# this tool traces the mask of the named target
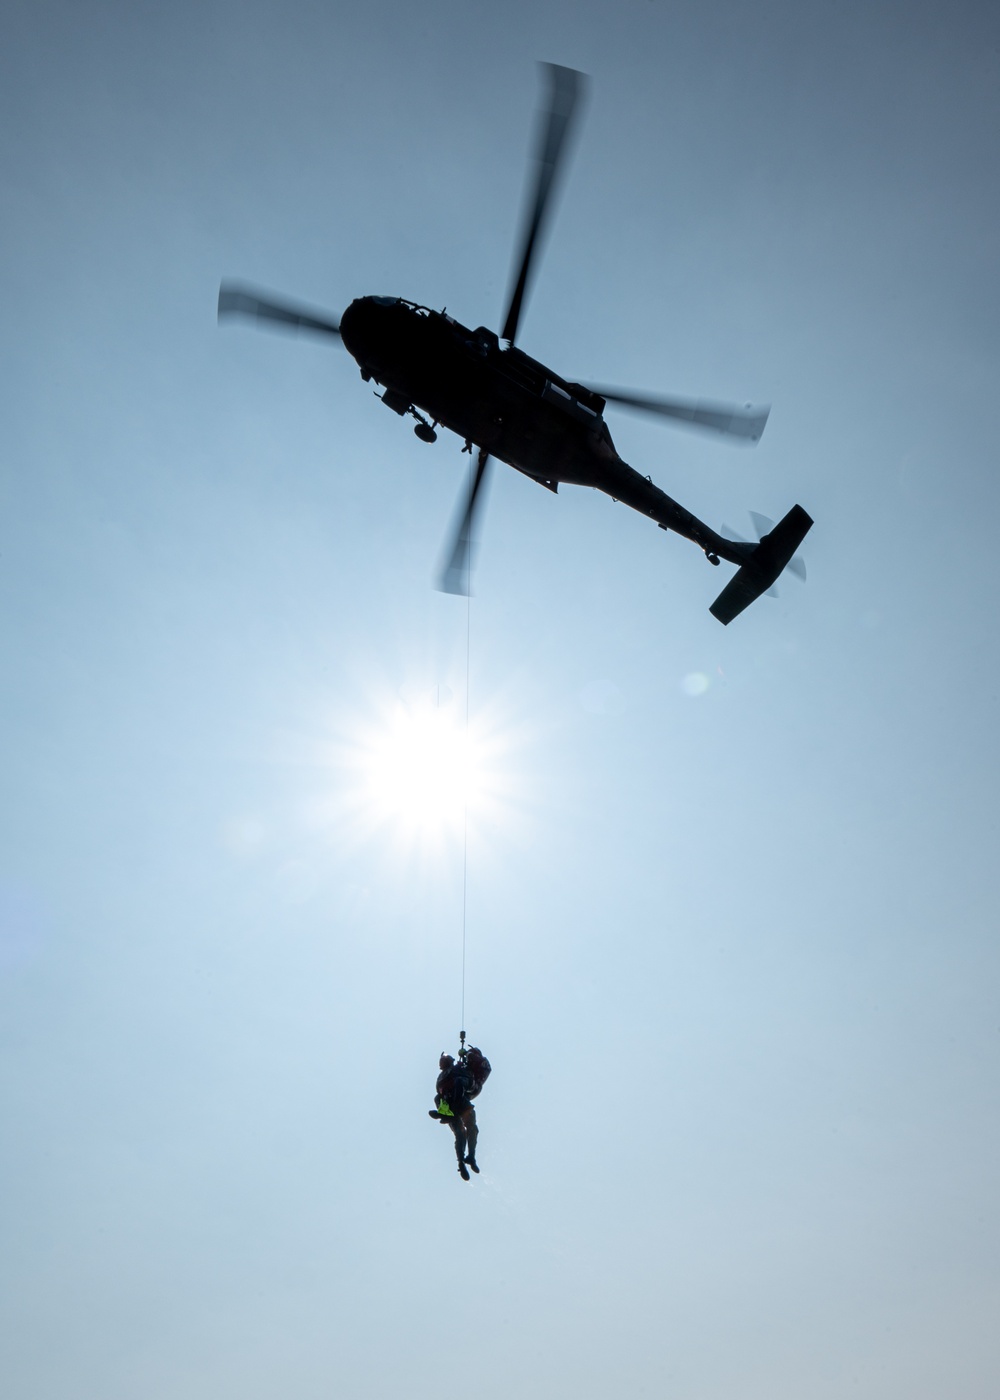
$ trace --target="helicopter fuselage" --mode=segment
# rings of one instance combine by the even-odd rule
[[[564,379],[514,346],[503,346],[494,332],[482,326],[472,331],[443,312],[437,312],[398,298],[365,296],[352,302],[341,318],[340,331],[345,346],[358,363],[363,377],[383,386],[382,402],[399,414],[428,415],[428,428],[440,425],[550,489],[566,483],[596,488],[698,544],[714,563],[721,557],[741,565],[747,558],[747,547],[724,539],[627,464],[618,455],[603,417],[605,400],[591,389]]]

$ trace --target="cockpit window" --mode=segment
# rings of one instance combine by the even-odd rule
[[[387,296],[374,296],[370,299],[376,304],[382,306],[395,306],[400,298]]]

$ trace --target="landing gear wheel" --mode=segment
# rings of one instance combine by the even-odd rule
[[[419,439],[427,443],[434,443],[437,439],[437,435],[433,428],[428,424],[423,422],[418,422],[414,428],[414,432]]]
[[[715,552],[706,551],[706,557],[709,563],[714,566],[718,566],[720,562],[720,557]]]

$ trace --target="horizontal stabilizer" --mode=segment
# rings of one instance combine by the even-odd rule
[[[801,506],[795,505],[777,525],[760,540],[749,559],[738,571],[711,606],[710,612],[726,626],[758,597],[772,586],[795,554],[813,523],[812,519]]]

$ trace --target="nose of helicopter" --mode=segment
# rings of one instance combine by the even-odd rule
[[[362,367],[378,355],[378,351],[384,343],[386,332],[389,326],[393,309],[400,305],[397,297],[375,296],[366,296],[353,300],[343,313],[340,323],[340,330],[344,346]]]

